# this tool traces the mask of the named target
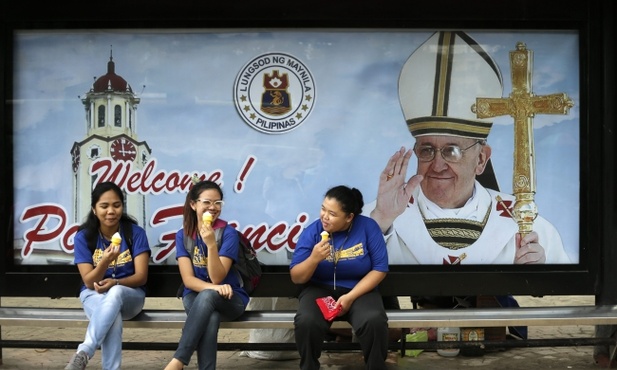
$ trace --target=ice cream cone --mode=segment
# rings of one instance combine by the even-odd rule
[[[213,220],[213,216],[209,212],[205,212],[202,217],[202,219],[203,223],[207,224],[211,224]]]
[[[119,233],[120,232],[115,232],[117,233],[114,233],[111,239],[111,245],[114,246],[120,246],[122,239]]]
[[[117,232],[113,234],[111,239],[110,248],[112,248],[113,251],[119,251],[122,239],[119,233],[120,232]]]
[[[327,231],[323,231],[321,234],[321,240],[323,241],[329,239],[329,233]]]

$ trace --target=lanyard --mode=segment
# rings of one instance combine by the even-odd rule
[[[347,233],[343,242],[338,249],[335,248],[334,241],[334,234],[332,234],[330,253],[333,264],[333,290],[336,290],[336,273],[337,265],[341,255],[341,253],[349,237],[351,229],[353,224],[351,224],[347,230]]]
[[[201,235],[197,233],[196,237],[196,241],[197,247],[199,248],[205,263],[207,260],[207,253],[206,255],[207,246],[203,240],[202,241]],[[209,282],[211,282],[208,272],[208,266],[206,262],[204,268],[205,272],[204,281]]]

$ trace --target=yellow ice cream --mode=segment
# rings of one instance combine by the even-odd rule
[[[114,246],[119,246],[121,243],[122,239],[119,233],[120,232],[115,232],[117,233],[114,233],[111,239],[111,245]]]
[[[323,241],[328,239],[329,237],[329,233],[327,231],[323,231],[321,234],[321,240]]]
[[[213,220],[213,216],[209,212],[205,212],[202,217],[202,220],[204,223],[211,224]]]

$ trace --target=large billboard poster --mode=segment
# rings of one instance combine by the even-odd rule
[[[145,228],[153,251],[151,265],[175,264],[174,235],[182,226],[182,207],[193,176],[216,181],[223,187],[225,203],[220,217],[232,223],[252,240],[262,262],[268,265],[287,265],[302,227],[319,218],[322,197],[329,188],[342,184],[360,189],[368,210],[375,206],[381,176],[391,156],[401,148],[410,149],[414,144],[405,105],[422,103],[430,112],[436,76],[406,64],[414,52],[442,47],[429,44],[437,30],[416,31],[404,30],[120,30],[26,30],[14,32],[13,74],[14,252],[15,265],[67,265],[73,262],[73,236],[90,208],[90,193],[96,182],[116,181],[127,194],[126,210]],[[577,31],[464,31],[455,34],[470,48],[468,52],[494,62],[493,74],[500,80],[500,97],[513,96],[510,53],[522,42],[534,54],[530,78],[535,96],[564,93],[574,102],[565,114],[532,114],[535,164],[535,202],[542,222],[552,225],[557,233],[541,234],[538,243],[547,250],[545,263],[579,264],[580,134],[579,40]],[[513,194],[514,118],[505,114],[495,118],[485,141],[492,149],[490,158],[500,192]],[[430,252],[392,253],[391,264],[512,263],[512,257],[484,260],[470,247],[455,248],[428,259]],[[480,72],[470,65],[462,80],[447,81],[460,93],[472,94]],[[415,73],[411,85],[425,95],[419,100],[401,93],[405,69]],[[399,245],[388,248],[415,248],[400,242],[411,227],[397,226]],[[411,157],[405,180],[417,172],[416,153]],[[491,241],[499,240],[499,233],[514,234],[499,228],[492,231]],[[505,215],[511,202],[499,203]],[[462,67],[453,59],[451,70]]]

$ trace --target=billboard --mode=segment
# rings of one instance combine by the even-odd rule
[[[249,237],[265,265],[287,266],[302,228],[317,219],[326,189],[342,184],[361,190],[369,214],[378,195],[380,177],[392,155],[402,147],[409,149],[414,146],[399,89],[405,64],[439,30],[347,29],[325,30],[152,29],[52,30],[16,30],[13,36],[12,107],[13,175],[13,264],[18,265],[72,265],[73,236],[90,208],[90,191],[99,181],[117,182],[127,195],[126,209],[145,228],[153,251],[151,265],[175,265],[174,235],[182,226],[182,206],[193,174],[220,183],[226,200],[221,216]],[[533,136],[535,144],[535,202],[541,218],[556,228],[551,240],[539,240],[545,249],[558,238],[563,257],[555,260],[549,252],[545,262],[577,266],[581,261],[580,232],[580,176],[581,152],[579,37],[578,31],[496,30],[460,30],[493,60],[502,85],[501,98],[513,95],[510,52],[521,42],[534,53],[531,76],[533,94],[540,96],[556,93],[566,93],[573,105],[563,114],[533,114]],[[487,138],[497,190],[512,195],[515,141],[513,116],[495,116]],[[470,265],[514,263],[513,259],[480,259],[481,252],[463,247],[428,258],[428,250],[413,258],[393,253],[392,265],[461,263]],[[418,171],[415,153],[404,176],[406,180]],[[468,81],[477,81],[470,69]],[[512,209],[510,201],[500,210]]]

